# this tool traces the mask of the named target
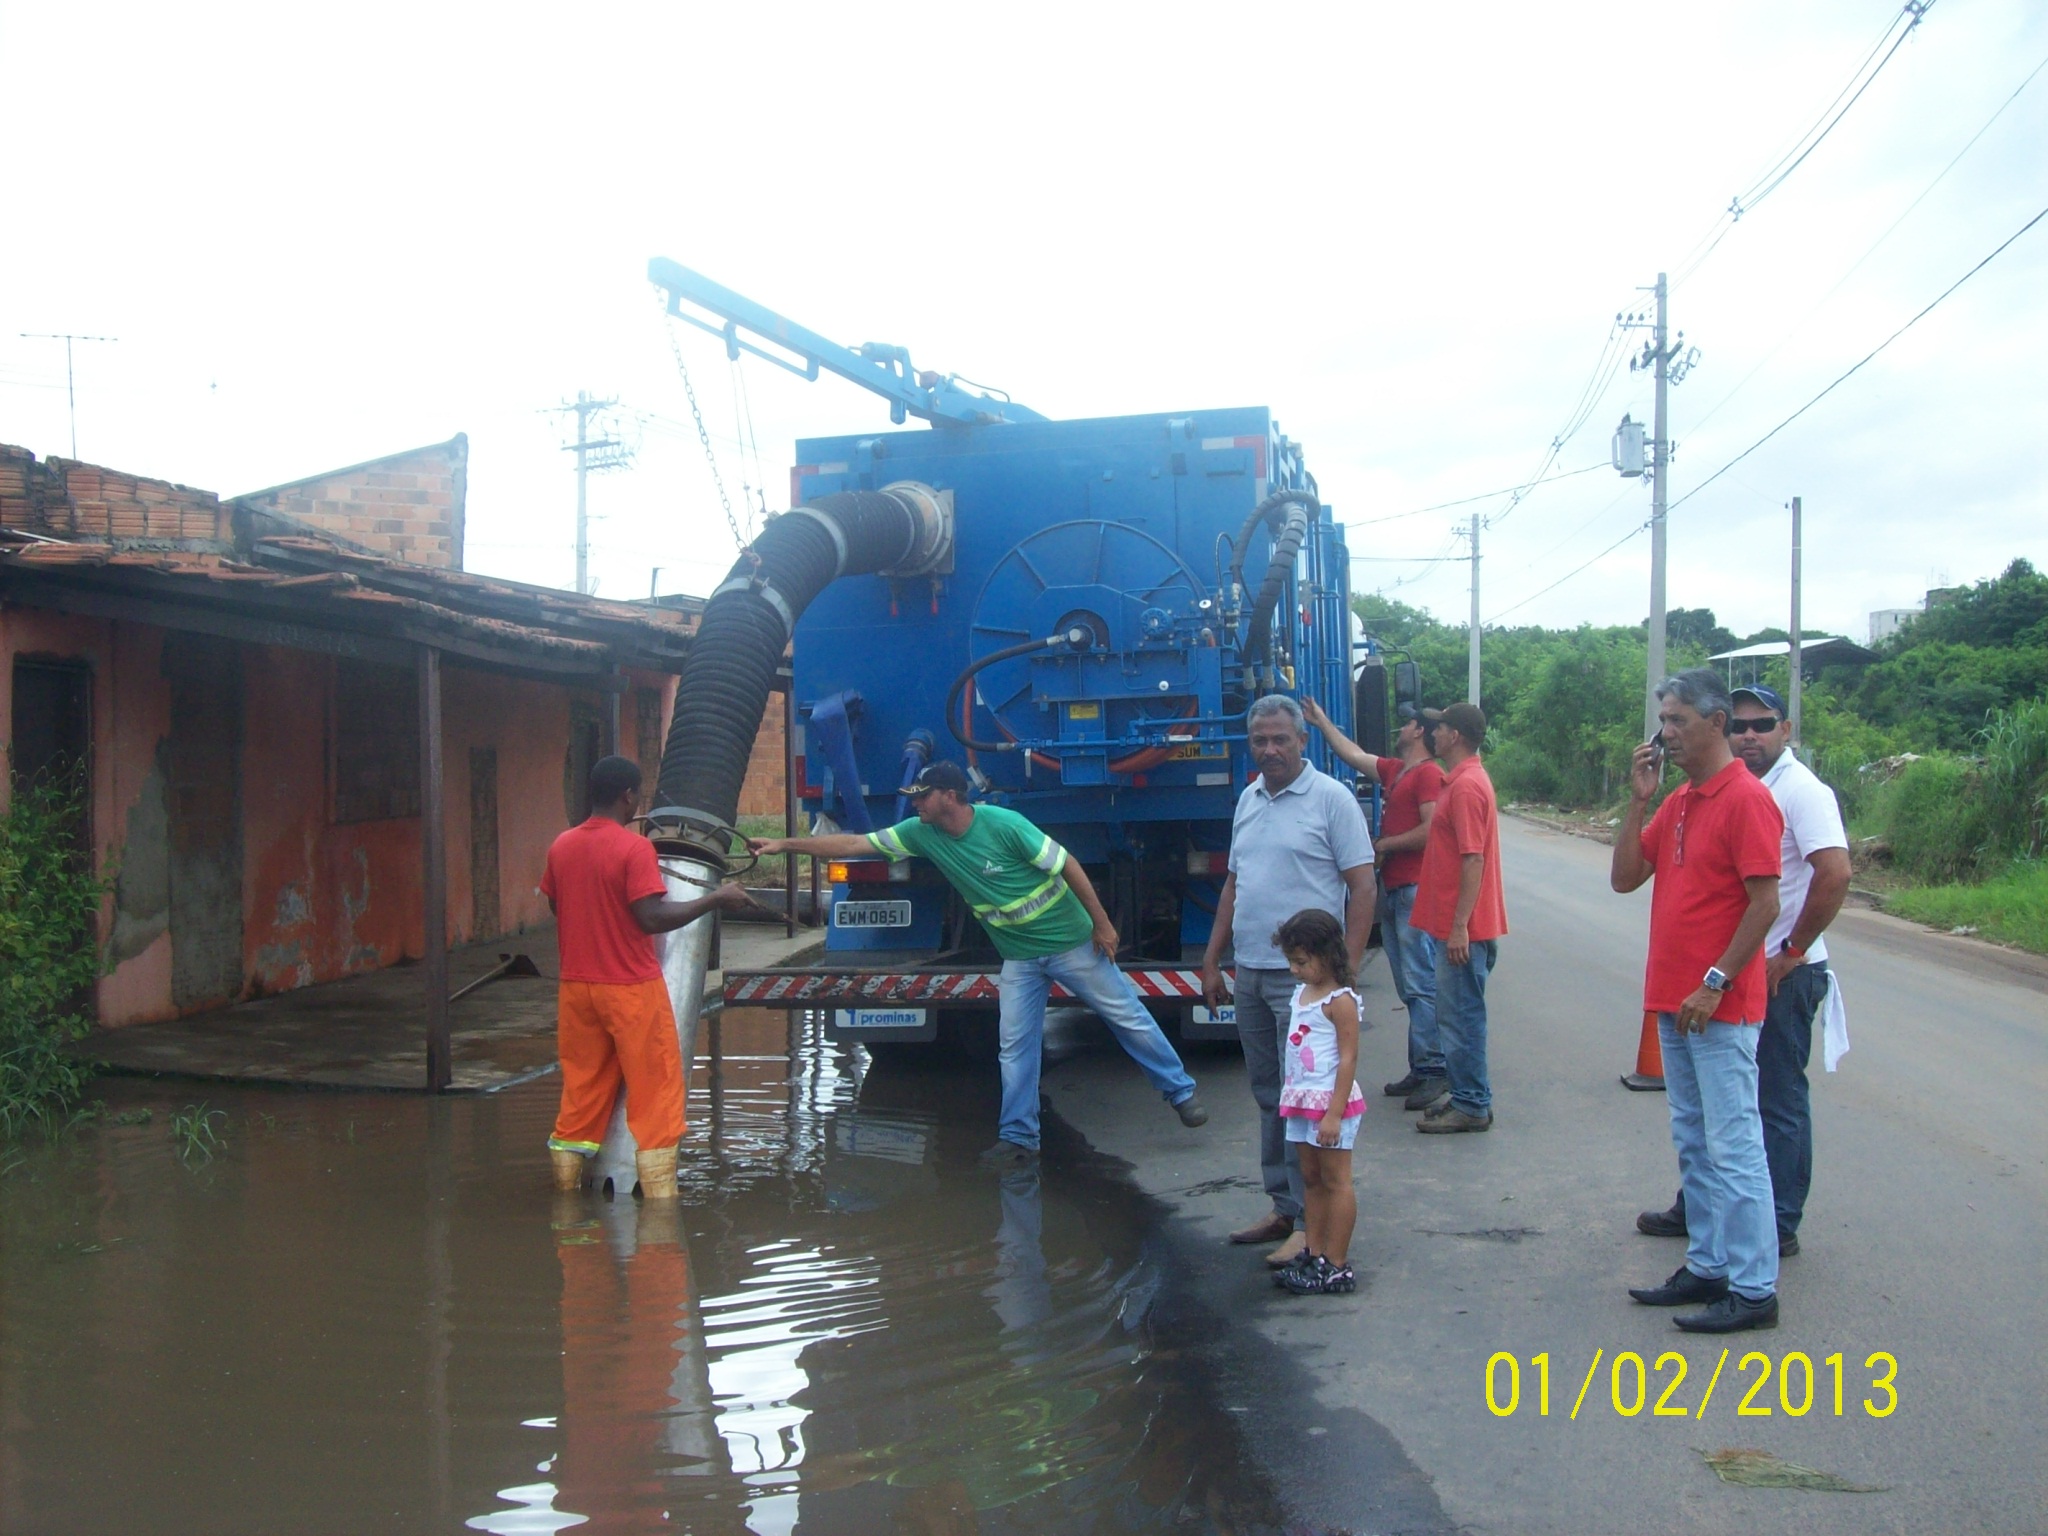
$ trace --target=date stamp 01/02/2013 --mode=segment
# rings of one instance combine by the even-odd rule
[[[1618,1416],[1702,1420],[1719,1389],[1737,1417],[1805,1416],[1816,1409],[1824,1415],[1888,1418],[1898,1406],[1898,1363],[1890,1352],[1872,1352],[1858,1369],[1839,1352],[1823,1357],[1818,1364],[1805,1352],[1789,1351],[1775,1357],[1759,1350],[1734,1358],[1732,1379],[1722,1386],[1733,1352],[1723,1348],[1696,1400],[1686,1386],[1694,1368],[1683,1354],[1669,1350],[1650,1360],[1634,1350],[1618,1352],[1609,1361],[1605,1349],[1596,1349],[1566,1417],[1575,1422],[1584,1408],[1610,1408]],[[1484,1372],[1485,1405],[1495,1417],[1552,1416],[1551,1355],[1542,1352],[1523,1359],[1502,1350],[1489,1357]],[[1603,1362],[1607,1362],[1605,1393],[1595,1389]]]

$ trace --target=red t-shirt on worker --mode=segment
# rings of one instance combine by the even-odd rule
[[[562,980],[581,983],[632,984],[662,977],[651,936],[642,930],[630,910],[631,902],[667,891],[651,841],[606,817],[595,816],[557,836],[550,849],[540,889],[555,905]]]
[[[1396,757],[1378,756],[1377,773],[1385,792],[1380,829],[1382,840],[1410,831],[1422,823],[1422,805],[1437,801],[1445,782],[1442,770],[1434,760],[1428,758],[1411,767]],[[1418,883],[1422,874],[1423,850],[1416,849],[1383,856],[1380,866],[1382,884],[1389,890]]]
[[[1471,853],[1484,855],[1478,900],[1468,921],[1467,936],[1473,943],[1496,939],[1508,933],[1502,889],[1497,804],[1494,789],[1478,755],[1471,756],[1448,772],[1423,850],[1421,874],[1410,923],[1440,941],[1448,940],[1455,915],[1463,858]]]
[[[1737,758],[1702,785],[1682,784],[1666,799],[1640,837],[1642,855],[1655,869],[1644,1007],[1653,1012],[1675,1014],[1725,952],[1749,905],[1745,879],[1781,876],[1782,813],[1769,789]],[[1719,1022],[1761,1024],[1768,999],[1762,945],[1736,977],[1712,1017]]]

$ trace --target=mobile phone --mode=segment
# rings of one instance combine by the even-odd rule
[[[1664,766],[1666,753],[1660,734],[1650,738],[1646,745],[1651,749],[1651,760],[1654,767],[1660,774]]]

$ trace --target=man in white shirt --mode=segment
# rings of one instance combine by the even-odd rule
[[[1294,980],[1273,936],[1281,923],[1303,909],[1318,908],[1344,922],[1349,955],[1355,972],[1369,939],[1375,903],[1374,851],[1361,808],[1352,790],[1306,760],[1307,725],[1299,703],[1286,695],[1270,694],[1256,700],[1247,713],[1248,750],[1260,774],[1241,794],[1234,816],[1228,867],[1203,965],[1204,996],[1212,1008],[1230,1001],[1222,971],[1226,946],[1234,950],[1236,1020],[1251,1089],[1260,1112],[1261,1183],[1272,1205],[1267,1217],[1230,1236],[1234,1243],[1279,1243],[1266,1260],[1277,1268],[1295,1259],[1306,1247],[1301,1174],[1288,1149],[1278,1109],[1282,1082],[1282,1043],[1290,1022]]]
[[[1758,1101],[1772,1183],[1781,1258],[1799,1253],[1798,1231],[1811,1181],[1813,1155],[1808,1076],[1814,1020],[1828,993],[1829,980],[1824,932],[1838,914],[1849,887],[1851,868],[1844,825],[1834,793],[1790,751],[1790,729],[1782,697],[1770,688],[1755,686],[1732,690],[1735,712],[1730,723],[1730,747],[1771,791],[1784,817],[1779,913],[1764,944],[1770,997],[1758,1044]],[[1640,1214],[1637,1225],[1646,1235],[1686,1235],[1682,1195],[1670,1210]]]

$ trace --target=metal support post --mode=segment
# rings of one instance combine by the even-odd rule
[[[1651,582],[1648,627],[1648,677],[1645,696],[1644,734],[1646,738],[1658,730],[1658,711],[1655,689],[1665,676],[1666,628],[1667,481],[1670,454],[1668,432],[1668,390],[1670,350],[1667,344],[1667,275],[1659,272],[1656,285],[1656,315],[1653,339],[1655,389],[1652,452]]]
[[[1791,558],[1788,720],[1790,728],[1790,743],[1795,750],[1801,743],[1802,698],[1802,499],[1796,495],[1791,501]]]
[[[1468,702],[1478,705],[1481,695],[1480,543],[1481,520],[1475,513],[1470,520],[1470,627],[1468,649]]]
[[[423,901],[422,983],[425,989],[427,1084],[429,1092],[447,1091],[453,1077],[448,994],[447,893],[442,724],[442,678],[440,653],[431,646],[422,646],[417,653]]]
[[[793,687],[786,685],[783,691],[785,810],[785,837],[796,837],[799,807],[795,774],[794,738],[796,717]],[[785,937],[794,938],[797,927],[797,901],[798,897],[797,854],[785,853],[784,861]]]

